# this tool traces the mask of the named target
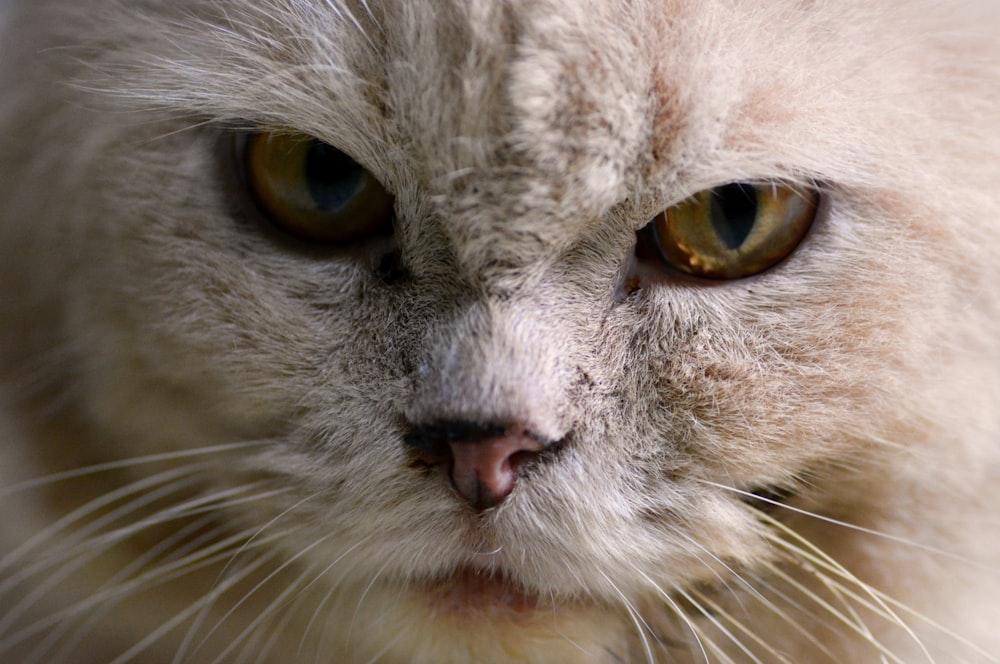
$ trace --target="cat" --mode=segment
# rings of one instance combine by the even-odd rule
[[[1000,11],[993,2],[754,0],[10,0],[0,5],[0,282],[3,300],[0,429],[0,660],[16,664],[435,662],[653,663],[1000,662],[1000,329]]]

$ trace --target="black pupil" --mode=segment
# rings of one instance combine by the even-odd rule
[[[324,143],[316,141],[310,147],[306,157],[305,173],[310,193],[319,209],[332,212],[342,209],[361,190],[363,183],[364,171],[360,165],[342,152]]]
[[[718,187],[712,191],[712,200],[711,221],[718,237],[728,249],[735,250],[742,246],[751,232],[756,221],[758,204],[756,192],[753,185],[735,183]]]

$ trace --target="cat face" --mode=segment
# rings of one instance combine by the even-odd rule
[[[200,498],[236,538],[222,554],[296,574],[286,587],[263,583],[255,594],[278,599],[257,614],[237,600],[220,623],[239,625],[226,657],[244,647],[259,618],[280,622],[283,592],[320,598],[287,612],[296,638],[315,650],[362,661],[378,656],[405,661],[566,661],[688,657],[742,651],[770,657],[798,648],[790,622],[842,634],[815,593],[860,594],[893,576],[866,562],[863,582],[825,557],[864,562],[863,547],[803,511],[884,530],[886,514],[935,483],[911,463],[979,455],[996,423],[979,407],[994,395],[992,326],[993,230],[978,223],[998,206],[984,186],[996,172],[995,114],[985,93],[961,96],[960,69],[974,70],[930,20],[850,3],[460,3],[421,8],[405,4],[274,2],[108,4],[88,18],[56,1],[36,11],[70,18],[75,66],[55,55],[9,77],[40,91],[9,103],[3,125],[26,128],[2,142],[24,165],[4,188],[5,258],[17,314],[45,334],[39,351],[89,459],[170,455],[198,461],[160,476],[141,464],[116,482],[151,482],[169,492],[143,516],[188,513]],[[798,225],[775,227],[776,248],[762,267],[735,251],[755,237],[769,201]],[[694,245],[720,217],[736,235],[724,274]],[[875,653],[908,631],[883,615],[853,652]],[[76,105],[51,102],[67,93],[40,82],[61,76],[101,92]],[[774,587],[811,606],[814,618],[776,620]],[[736,228],[719,192],[752,198],[750,230]],[[746,634],[724,636],[735,605],[748,612]],[[366,210],[342,217],[325,216],[345,200]],[[70,148],[38,150],[23,135]],[[726,240],[712,230],[708,254]],[[990,168],[968,156],[990,152]]]

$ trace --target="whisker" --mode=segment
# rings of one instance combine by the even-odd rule
[[[774,602],[769,599],[763,605],[801,635],[819,652],[823,653],[833,661],[837,661],[837,659],[827,646],[808,630]],[[816,616],[781,590],[772,586],[762,579],[758,578],[755,582],[766,589],[768,593],[777,597],[787,604],[805,615],[815,618]]]
[[[808,557],[811,563],[817,565],[843,579],[849,584],[862,589],[872,600],[868,601],[841,584],[836,589],[828,587],[829,591],[837,595],[845,594],[905,631],[921,650],[929,662],[935,660],[909,624],[895,612],[900,611],[938,631],[991,662],[1000,662],[1000,658],[986,651],[980,646],[936,621],[858,579],[830,556],[783,523],[767,514],[761,513],[761,518],[770,525],[785,533],[814,553],[810,556],[805,556],[806,552],[782,537],[775,540],[786,548],[792,548],[793,563],[798,563],[798,557]],[[722,484],[701,480],[703,483],[769,504],[797,514],[917,549],[994,574],[995,569],[987,565],[934,546],[828,517]],[[827,577],[817,574],[825,584]]]
[[[182,558],[161,565],[127,582],[90,595],[84,599],[51,614],[0,639],[0,653],[3,653],[65,620],[92,609],[111,599],[121,598],[142,590],[151,588],[192,572],[221,562],[228,559],[232,553],[230,549],[250,535],[252,531],[248,530],[227,538]]]
[[[881,653],[898,664],[904,663],[883,644],[872,636],[864,625],[859,625],[813,591],[784,572],[775,565],[770,572],[805,595],[813,602],[842,623],[852,631],[861,636]]]
[[[0,596],[28,578],[32,575],[58,565],[62,579],[73,569],[79,568],[99,555],[146,529],[172,521],[227,509],[235,505],[262,499],[285,492],[285,489],[261,493],[243,499],[219,502],[221,498],[249,491],[263,483],[257,483],[206,495],[190,501],[162,509],[132,524],[90,538],[71,546],[72,541],[66,543],[59,549],[52,550],[38,562],[23,569],[0,585]],[[54,576],[45,584],[52,587]],[[66,559],[72,559],[74,563],[66,563]],[[84,531],[92,530],[88,527]]]
[[[778,659],[776,660],[787,664],[794,664],[784,656],[776,649],[738,620],[717,603],[710,598],[694,589],[691,594],[698,598],[699,602],[716,614],[722,616],[728,623],[748,637],[755,643]]]
[[[258,614],[232,642],[213,660],[211,664],[218,664],[255,631],[258,626],[280,608],[291,594],[297,592],[304,579],[312,575],[316,565],[309,567],[291,583],[262,611]],[[239,605],[251,595],[257,592],[263,583],[271,579],[279,571],[285,568],[312,548],[326,540],[329,536],[315,542],[297,555],[291,560],[287,561],[280,567],[241,599]],[[229,616],[230,612],[222,620]]]
[[[405,634],[401,632],[391,640],[378,652],[373,657],[368,660],[367,664],[375,664],[399,642]]]
[[[314,542],[286,560],[251,589],[222,616],[194,650],[193,653],[197,653],[223,623],[237,611],[254,595],[262,588],[289,567],[314,548],[330,539],[331,534],[327,534]],[[233,646],[226,649],[227,655]],[[250,625],[257,625],[256,620]]]
[[[928,660],[933,662],[934,660],[922,641],[904,621],[900,619],[884,601],[885,595],[859,579],[818,547],[813,544],[789,527],[773,518],[765,518],[772,526],[806,547],[808,551],[803,549],[780,537],[772,537],[771,541],[788,549],[792,555],[805,557],[816,565],[833,573],[853,585],[862,588],[865,592],[884,612],[883,617],[901,627],[920,648]],[[869,603],[861,598],[855,600],[869,606]],[[874,607],[869,607],[877,613],[882,613]],[[828,579],[824,575],[823,580]]]
[[[230,564],[238,558],[244,550],[250,548],[260,535],[269,529],[277,522],[303,504],[315,497],[318,493],[307,497],[278,514],[258,529],[253,534],[232,557],[230,561],[219,574],[219,580],[227,574]],[[186,657],[192,646],[193,637],[201,627],[213,605],[207,603],[201,615],[194,620],[188,631],[177,650],[173,664],[180,664]]]
[[[781,557],[785,562],[803,569],[813,575],[829,592],[835,596],[844,608],[852,617],[855,624],[864,629],[868,635],[872,636],[869,627],[856,611],[854,606],[845,599],[850,598],[882,619],[896,624],[910,632],[909,628],[893,613],[884,609],[861,595],[852,591],[848,587],[828,576],[823,572],[831,572],[836,575],[841,576],[839,570],[824,565],[809,556],[807,552],[799,550],[795,547],[786,545],[791,553],[785,553]],[[862,587],[868,595],[874,595],[874,591],[864,583],[845,576],[841,577]],[[803,559],[809,560],[814,566],[803,564]],[[919,643],[915,636],[910,634]]]
[[[691,536],[678,530],[676,534],[689,542],[695,547],[697,551],[706,555],[712,560],[719,564],[723,568],[756,598],[761,601],[766,602],[767,600],[760,594],[758,590],[730,565],[723,561],[720,557],[713,553],[706,547],[698,542]],[[710,567],[709,568],[724,587],[730,590],[734,597],[740,598],[730,587],[729,580],[724,578],[715,570]]]
[[[884,594],[872,588],[872,592],[876,592],[884,602],[909,615],[945,635],[976,653],[978,657],[983,658],[987,661],[1000,664],[1000,658],[984,649],[979,645],[923,614],[890,596]]]
[[[339,586],[339,583],[334,583],[318,604],[303,631],[303,635],[300,641],[298,653],[302,654],[305,640],[312,629],[323,608],[326,604],[332,598]],[[343,560],[347,556],[362,545],[367,543],[371,536],[368,536],[355,543],[342,553],[322,570],[310,584],[311,585],[315,583]],[[325,642],[324,634],[321,633],[319,643]]]
[[[146,464],[151,464],[178,460],[223,453],[243,449],[273,444],[272,440],[262,440],[258,441],[247,441],[181,451],[136,457],[118,461],[92,465],[64,472],[48,475],[18,483],[7,487],[0,488],[0,499],[25,491],[42,487],[64,481],[101,473],[129,468]]]
[[[378,579],[385,570],[389,563],[386,563],[375,573],[363,591],[356,604],[354,613],[347,632],[346,643],[350,643],[354,628],[363,603],[368,594],[374,586]]]
[[[299,591],[297,599],[288,607],[279,623],[271,629],[271,635],[255,654],[249,648],[245,648],[241,661],[247,656],[257,655],[251,664],[266,664],[271,654],[277,646],[279,639],[285,634],[288,627],[292,620],[298,616],[301,605],[309,598],[305,591],[308,585]]]
[[[627,597],[611,579],[607,574],[601,571],[601,575],[619,597],[621,599],[635,626],[646,656],[647,662],[651,664],[655,663],[654,657],[650,643],[646,635],[647,629],[652,635],[653,631],[650,627],[637,611],[633,604]]]
[[[852,599],[882,618],[895,624],[906,630],[915,641],[923,647],[919,639],[912,630],[889,606],[906,613],[975,652],[980,657],[992,662],[1000,662],[996,656],[959,634],[886,594],[850,576],[842,576],[836,568],[823,567],[829,571],[862,588],[866,594],[876,599],[877,605],[842,584],[836,582],[828,577],[824,577],[814,570],[813,574],[829,585],[831,592],[837,591],[847,595]],[[787,554],[788,563],[802,567],[801,560],[794,554]],[[924,649],[925,656],[931,661],[935,661],[932,655]],[[822,565],[821,561],[809,560],[817,565]],[[799,552],[803,557],[807,557],[806,552]]]
[[[219,596],[266,564],[277,554],[273,551],[269,551],[227,578],[224,582],[177,614],[167,621],[109,664],[126,664],[140,654],[165,635],[177,627],[190,617],[201,610],[203,604],[216,602]],[[217,558],[216,562],[226,558],[228,553]]]
[[[702,641],[702,636],[701,631],[693,621],[681,607],[677,604],[676,600],[657,583],[637,566],[633,565],[632,568],[646,580],[662,597],[677,617],[680,618],[692,633],[699,648],[706,664],[710,664],[708,654]]]
[[[188,538],[214,522],[213,518],[205,517],[188,525],[157,544],[114,575],[101,587],[105,588],[122,583],[162,555],[176,558],[199,548],[206,542],[215,540],[224,531],[220,528],[215,528],[202,535],[183,544]],[[67,661],[83,639],[102,622],[109,612],[121,602],[119,600],[110,602],[96,610],[81,624],[76,627],[70,637],[64,634],[73,626],[69,622],[62,628],[53,631],[36,649],[36,653],[31,661],[39,661],[45,653],[58,646],[58,650],[48,661]]]
[[[690,594],[686,591],[680,588],[676,588],[676,591],[683,597],[717,628],[741,651],[745,654],[756,664],[763,664],[743,642],[728,629]]]
[[[239,558],[257,545],[265,546],[275,539],[265,541],[256,539],[260,533],[260,529],[249,538],[254,540],[254,547],[250,546],[245,542],[232,554],[226,553],[228,558],[222,570],[217,576],[212,588],[223,588],[222,592],[212,590],[213,598],[202,605],[197,615],[192,621],[175,653],[173,664],[182,664],[182,662],[189,661],[194,638],[204,624],[217,601],[228,587],[225,584],[225,579],[243,569],[246,563]],[[279,535],[280,538],[296,531],[292,530]],[[251,532],[248,528],[245,533]]]
[[[232,664],[248,664],[248,659],[261,650],[261,642],[264,640],[266,632],[271,631],[271,625],[274,619],[273,615],[266,618],[257,628],[238,643],[239,652],[235,654],[232,660]]]
[[[173,469],[126,485],[104,494],[65,515],[31,537],[0,560],[0,571],[7,569],[38,546],[74,523],[119,500],[170,481],[184,482],[189,480],[188,476],[196,469],[200,469],[201,465],[197,466]]]
[[[802,633],[810,640],[825,650],[817,640],[759,591],[757,587],[723,560],[685,533],[678,532],[678,534],[725,569],[756,599],[770,611],[780,617],[798,631]],[[730,616],[730,622],[735,626],[745,632],[752,639],[766,648],[771,648],[755,635],[746,630],[745,626]],[[729,583],[713,570],[717,579],[722,581],[724,587],[729,588]],[[742,603],[741,595],[729,589],[736,600]],[[781,654],[773,653],[780,658]],[[686,615],[681,611],[680,616]],[[644,575],[649,580],[648,576]]]
[[[23,597],[7,610],[7,614],[0,622],[0,634],[4,633],[20,614],[40,600],[83,567],[125,539],[124,537],[102,537],[90,540],[84,545],[79,545],[75,548],[70,547],[73,538],[63,546],[63,550],[55,550],[35,564],[29,566],[8,578],[0,587],[0,596],[6,595],[19,584],[38,573],[56,567],[57,572],[48,574],[44,580],[37,584]],[[129,503],[114,514],[113,520],[137,510],[151,502],[163,498],[188,482],[178,481],[159,491],[154,492]],[[130,529],[128,535],[134,534],[135,530]]]
[[[991,573],[997,572],[994,568],[984,564],[945,550],[913,540],[857,525],[796,507],[746,491],[707,480],[698,480],[700,483],[737,494],[757,501],[766,503],[782,509],[833,525],[910,547],[963,563]]]
[[[264,532],[276,523],[306,503],[321,495],[321,492],[316,492],[304,498],[286,509],[265,523],[252,537],[248,539],[244,546],[250,546],[260,534]],[[226,570],[224,569],[221,574],[224,574]]]
[[[834,582],[828,577],[822,574],[815,574],[815,576],[831,595],[833,595],[844,609],[846,613],[850,615],[856,624],[863,629],[867,641],[873,641],[875,637],[867,621],[863,619],[855,607],[845,596],[851,594],[844,592],[843,586]],[[885,654],[879,653],[879,661],[883,664],[888,664]],[[867,608],[871,609],[871,605],[866,602],[860,602]]]
[[[148,506],[199,483],[201,478],[191,477],[183,477],[179,479],[131,500],[82,526],[73,530],[63,537],[60,543],[61,547],[48,549],[50,554],[60,554],[60,549],[64,551],[86,540],[94,533]]]

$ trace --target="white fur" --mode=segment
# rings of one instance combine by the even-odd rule
[[[997,535],[1000,248],[1000,18],[992,3],[881,2],[520,0],[452,2],[259,0],[199,2],[28,0],[10,3],[0,44],[0,258],[5,398],[2,499],[34,512],[28,521],[4,518],[0,538],[0,657],[16,662],[220,661],[549,662],[988,662],[1000,660]],[[336,145],[372,171],[397,198],[395,239],[409,278],[387,285],[372,274],[379,252],[310,254],[276,243],[241,203],[229,156],[232,130],[263,127],[306,132]],[[742,180],[815,183],[824,199],[811,235],[786,262],[756,277],[712,286],[643,275],[638,294],[622,294],[638,230],[661,210],[707,188]],[[476,516],[450,492],[445,478],[410,467],[401,420],[523,421],[549,438],[569,441],[555,458],[532,469],[501,507]],[[488,591],[479,599],[451,575],[471,567],[491,570],[537,598],[542,608],[516,613]],[[775,484],[796,490],[788,504],[764,515],[739,493]],[[153,483],[55,530],[60,516],[133,482]],[[52,473],[151,455],[171,456],[69,479],[30,483]],[[162,499],[117,515],[113,510],[159,490]],[[182,572],[162,580],[147,575],[170,569],[172,550]]]

